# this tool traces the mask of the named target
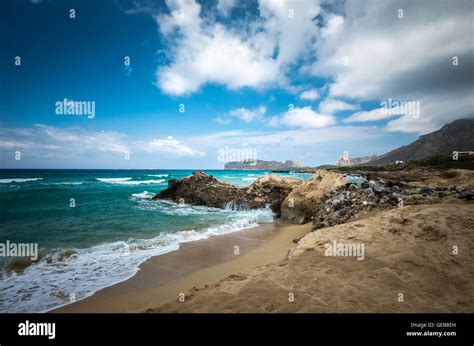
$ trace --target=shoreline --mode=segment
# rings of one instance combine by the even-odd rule
[[[311,223],[300,225],[288,225],[276,221],[255,227],[182,244],[178,250],[152,257],[141,264],[136,274],[130,278],[102,289],[79,301],[50,310],[48,313],[91,313],[124,312],[139,313],[164,304],[178,298],[181,293],[185,293],[196,287],[206,287],[211,284],[231,275],[236,275],[240,272],[282,261],[286,258],[290,249],[295,246],[293,240],[302,237],[311,231]]]

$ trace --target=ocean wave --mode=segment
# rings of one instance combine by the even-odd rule
[[[150,180],[130,180],[133,178],[96,178],[96,180],[110,184],[128,185],[132,185],[153,184],[160,184],[166,181],[164,180],[166,179]]]
[[[224,215],[230,211],[212,207],[204,206],[198,206],[186,204],[181,204],[175,203],[171,201],[165,200],[155,200],[151,201],[148,199],[141,198],[131,195],[136,198],[138,203],[137,208],[141,210],[148,211],[156,211],[167,215],[176,216],[203,215],[221,213]]]
[[[131,185],[136,185],[149,184],[147,185],[154,184],[161,184],[166,181],[164,180],[166,179],[160,179],[158,180],[150,180],[132,181],[127,181],[113,182],[112,184]]]
[[[44,178],[13,178],[9,179],[0,179],[0,183],[5,183],[3,184],[10,183],[17,183],[26,182],[42,180]]]
[[[131,177],[127,177],[125,178],[94,178],[97,180],[103,182],[110,183],[114,183],[127,181],[132,179]]]
[[[155,195],[155,193],[146,191],[141,192],[143,193],[137,193],[130,195],[133,197],[139,199],[149,199]]]
[[[259,178],[255,177],[245,177],[240,180],[247,181],[255,181]]]
[[[84,183],[82,182],[54,182],[50,183],[46,183],[43,185],[80,185]]]
[[[146,176],[159,177],[167,177],[170,175],[166,174],[150,174]]]
[[[125,280],[133,276],[138,270],[139,265],[149,258],[179,249],[180,244],[208,238],[217,235],[225,234],[258,226],[260,222],[268,222],[273,220],[273,214],[270,209],[260,209],[240,213],[238,218],[218,226],[214,226],[199,230],[185,230],[173,233],[162,233],[151,239],[132,239],[99,245],[84,249],[61,249],[55,250],[40,261],[28,267],[20,274],[15,272],[1,273],[0,288],[2,295],[0,302],[0,312],[44,312],[70,303],[73,295],[75,301],[83,299],[103,288]]]

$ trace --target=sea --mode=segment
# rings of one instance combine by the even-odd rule
[[[177,250],[181,244],[254,227],[264,223],[273,222],[275,216],[269,208],[254,210],[221,209],[202,206],[181,205],[165,200],[149,200],[153,195],[166,188],[169,180],[182,178],[191,174],[193,170],[4,170],[0,171],[0,244],[38,244],[39,259],[0,256],[0,312],[18,312],[41,313],[86,298],[101,289],[132,277],[137,271],[141,263],[151,257]],[[307,180],[312,174],[273,173],[266,171],[203,170],[219,180],[240,186],[249,185],[262,175],[273,174]]]

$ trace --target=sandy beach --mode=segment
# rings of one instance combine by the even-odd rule
[[[240,274],[231,276],[202,289],[189,291],[186,302],[172,301],[150,311],[157,312],[446,312],[472,312],[474,307],[474,285],[471,279],[474,275],[474,263],[472,252],[474,241],[472,234],[474,227],[474,205],[468,203],[409,206],[380,213],[374,216],[310,233],[299,241],[298,246],[292,250],[288,260],[252,269]],[[361,243],[365,245],[365,258],[359,261],[356,257],[333,257],[325,255],[325,245],[334,241],[341,243]],[[453,252],[456,245],[458,252]]]
[[[287,257],[289,250],[295,245],[292,240],[300,238],[311,231],[311,225],[286,225],[276,222],[253,228],[194,242],[182,244],[179,250],[151,258],[142,264],[136,275],[125,281],[103,289],[88,298],[52,311],[63,313],[92,312],[98,313],[107,312],[144,312],[149,309],[159,306],[173,300],[178,300],[180,293],[188,294],[191,289],[205,287],[229,276],[237,278],[240,273],[250,271],[255,268],[284,261]],[[235,246],[238,246],[239,254],[235,254]]]
[[[461,202],[454,204],[414,205],[382,212],[368,214],[359,220],[313,232],[310,224],[291,226],[273,223],[256,228],[185,244],[177,251],[151,258],[140,266],[140,270],[133,278],[102,290],[86,299],[59,309],[54,312],[471,312],[474,305],[473,284],[469,278],[474,276],[474,261],[472,255],[474,243],[471,233],[474,228],[474,207],[472,203]],[[365,245],[365,255],[363,261],[353,257],[333,257],[325,255],[325,245],[334,241],[345,243],[361,243]],[[239,245],[240,255],[234,255],[234,245]],[[458,253],[453,255],[453,246],[457,246]],[[184,293],[184,301],[179,301],[180,293]],[[297,246],[293,239],[300,239]]]
[[[458,198],[464,191],[459,184],[473,189],[471,171],[451,171],[449,180],[439,176],[414,174],[415,178],[424,180],[444,192],[435,193],[428,189],[422,190],[419,183],[412,183],[404,191],[407,204],[389,208],[381,202],[372,205],[386,208],[362,208],[351,219],[319,229],[313,222],[300,225],[288,225],[280,221],[265,223],[258,227],[182,244],[179,250],[151,258],[140,265],[140,269],[132,278],[101,290],[83,300],[58,309],[53,312],[332,312],[472,312],[474,307],[474,284],[470,278],[474,277],[474,260],[472,254],[474,247],[474,204],[470,198]],[[328,184],[320,184],[316,189],[320,194],[342,196]],[[334,215],[344,210],[337,204],[337,213],[330,211],[329,205],[335,205],[331,199],[318,209],[328,209],[327,215]],[[332,180],[337,183],[338,175],[325,172],[321,177],[315,175],[312,179]],[[357,209],[356,199],[352,199],[352,204],[346,204],[346,208]],[[302,202],[309,199],[302,189],[299,197]],[[346,193],[358,196],[351,186]],[[342,245],[342,253],[335,249]],[[301,184],[303,190],[310,184]],[[305,208],[309,203],[300,202]]]

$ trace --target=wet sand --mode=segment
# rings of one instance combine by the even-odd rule
[[[89,312],[97,313],[108,312],[144,312],[148,309],[159,306],[173,300],[177,301],[181,293],[186,294],[195,287],[206,287],[226,277],[250,270],[254,268],[280,262],[286,259],[290,248],[294,246],[293,240],[300,238],[311,231],[311,224],[293,226],[283,225],[276,222],[262,225],[256,228],[244,230],[224,235],[215,236],[208,239],[182,244],[179,250],[151,258],[140,265],[140,270],[132,278],[101,290],[88,298],[52,311],[64,313]],[[236,251],[238,246],[238,255]]]

